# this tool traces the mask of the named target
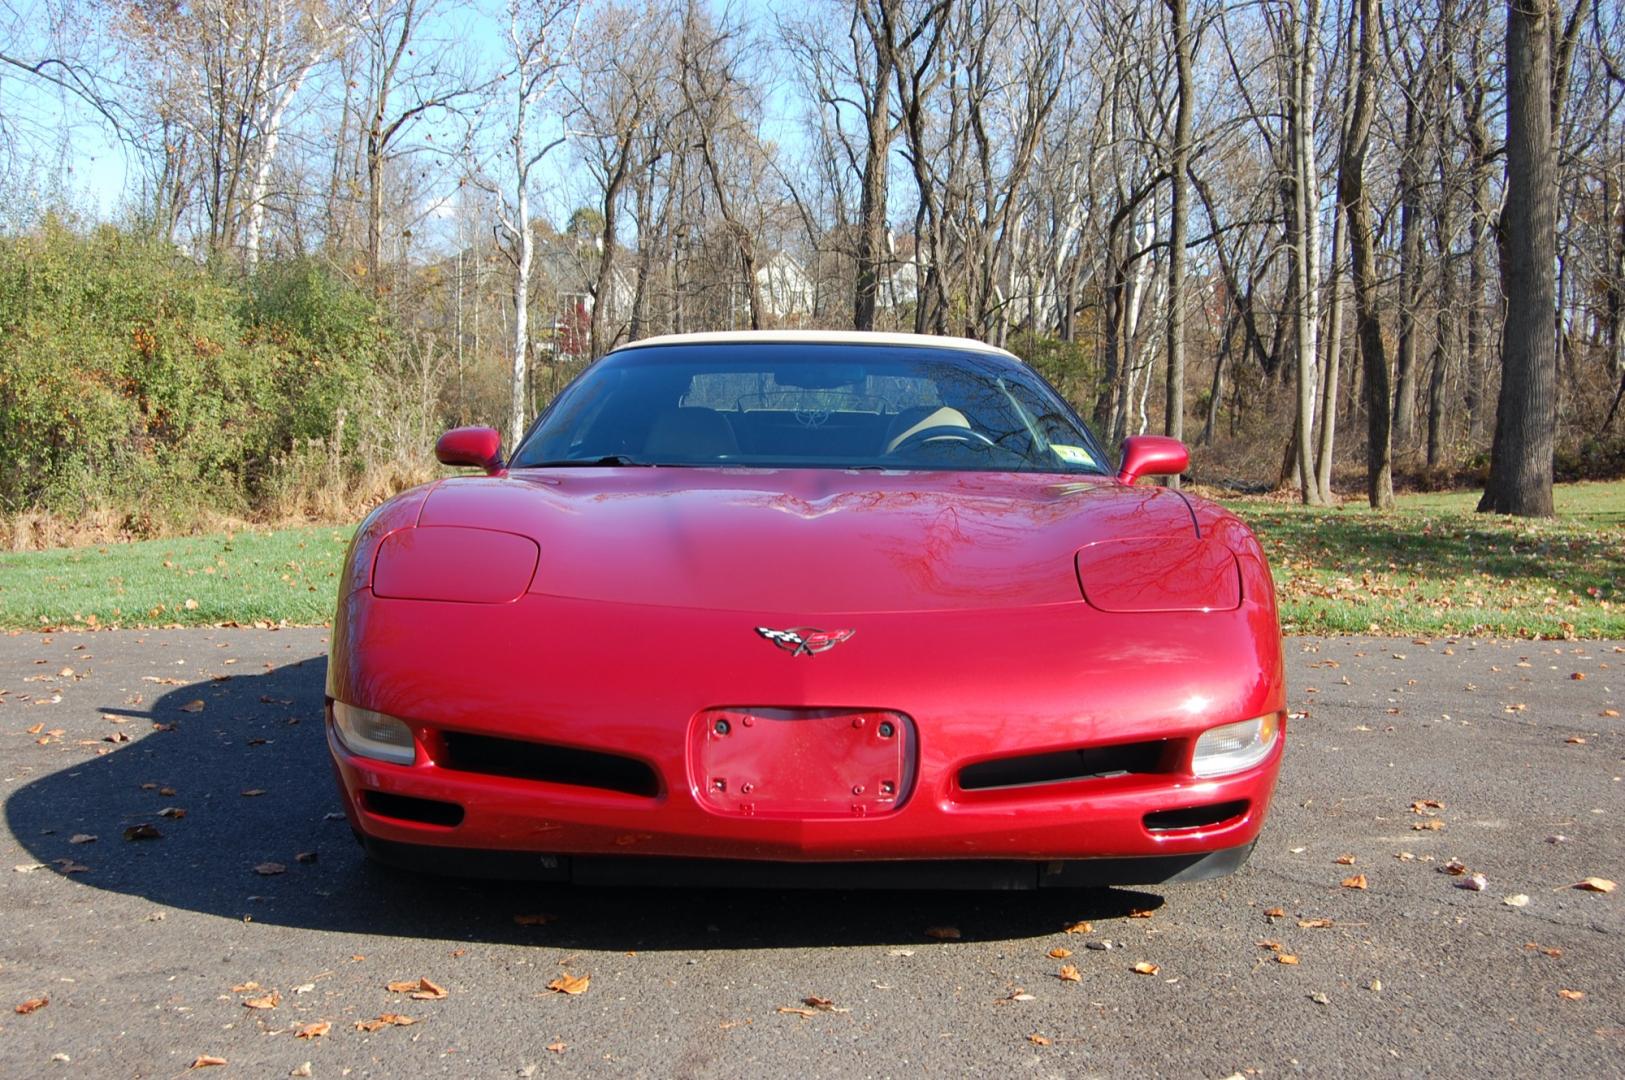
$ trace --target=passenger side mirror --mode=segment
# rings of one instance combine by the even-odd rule
[[[1121,448],[1121,463],[1116,479],[1121,484],[1132,485],[1142,476],[1177,475],[1183,473],[1189,466],[1189,451],[1180,440],[1161,436],[1131,436],[1123,441]]]
[[[500,435],[493,428],[482,426],[470,426],[451,429],[440,437],[435,448],[436,458],[443,464],[453,466],[474,466],[484,469],[487,474],[494,474],[501,471],[503,466],[500,445]]]

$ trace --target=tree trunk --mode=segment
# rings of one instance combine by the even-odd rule
[[[1507,188],[1502,224],[1505,241],[1504,282],[1507,310],[1502,349],[1502,377],[1489,479],[1478,510],[1523,516],[1550,516],[1553,512],[1553,439],[1555,423],[1555,211],[1556,165],[1552,135],[1551,0],[1509,0],[1507,18]]]
[[[1171,212],[1167,282],[1168,304],[1165,412],[1165,435],[1183,440],[1185,382],[1185,274],[1189,192],[1187,173],[1192,121],[1192,48],[1185,0],[1166,0],[1172,22],[1177,71],[1177,103],[1173,150],[1171,160]],[[1167,486],[1180,487],[1180,476],[1167,477]]]
[[[1332,501],[1331,479],[1334,451],[1342,340],[1343,298],[1341,267],[1345,237],[1345,224],[1342,209],[1339,205],[1334,211],[1331,257],[1328,279],[1330,293],[1328,303],[1326,345],[1321,386],[1320,428],[1316,459],[1316,481],[1323,501]]]
[[[1314,466],[1314,428],[1317,384],[1318,340],[1319,173],[1314,144],[1316,121],[1315,102],[1319,12],[1318,0],[1310,0],[1300,14],[1295,4],[1289,24],[1292,36],[1292,99],[1289,109],[1291,141],[1294,241],[1291,253],[1295,279],[1294,315],[1297,358],[1296,460],[1295,469],[1303,504],[1324,505]]]
[[[1359,36],[1358,56],[1350,60],[1356,72],[1356,87],[1353,111],[1341,153],[1339,191],[1347,220],[1352,261],[1356,314],[1356,333],[1361,353],[1368,427],[1367,454],[1368,501],[1375,510],[1393,506],[1390,377],[1379,317],[1380,300],[1369,195],[1365,187],[1364,173],[1374,102],[1379,16],[1376,0],[1358,0]]]
[[[1401,267],[1399,279],[1398,338],[1394,394],[1393,439],[1403,453],[1413,445],[1415,432],[1416,374],[1418,347],[1418,314],[1422,257],[1420,156],[1423,126],[1415,96],[1407,98],[1404,143],[1399,175]]]
[[[528,194],[522,174],[517,189],[517,254],[513,284],[514,321],[511,378],[511,407],[509,439],[510,451],[517,446],[524,433],[527,418],[528,302],[534,243],[529,223]]]

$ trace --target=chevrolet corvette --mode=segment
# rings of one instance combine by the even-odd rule
[[[1195,881],[1237,871],[1257,843],[1281,763],[1286,721],[1280,632],[1269,568],[1253,534],[1221,506],[1142,478],[1184,472],[1189,454],[1175,439],[1128,437],[1115,462],[1061,396],[1017,357],[981,342],[943,337],[815,332],[747,332],[649,338],[609,352],[564,389],[505,458],[492,428],[454,428],[436,446],[441,463],[473,469],[405,492],[378,506],[356,530],[342,575],[326,683],[328,744],[347,818],[371,858],[428,872],[564,882],[1030,888]]]

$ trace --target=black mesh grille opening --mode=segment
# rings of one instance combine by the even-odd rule
[[[363,804],[369,812],[381,816],[439,826],[452,827],[460,825],[464,817],[464,808],[454,803],[367,790],[363,792]]]
[[[1094,747],[998,759],[967,766],[959,774],[960,787],[965,791],[1018,787],[1159,771],[1167,744],[1162,740],[1103,747]]]
[[[1246,799],[1202,806],[1147,814],[1144,818],[1145,827],[1150,831],[1164,831],[1199,828],[1216,825],[1242,816],[1247,810],[1249,805]]]
[[[580,786],[649,797],[659,794],[658,777],[651,767],[638,760],[619,755],[539,743],[463,733],[444,733],[445,753],[437,763],[440,767],[459,771]]]

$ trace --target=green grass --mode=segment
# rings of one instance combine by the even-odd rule
[[[37,628],[49,626],[137,626],[276,623],[319,624],[332,620],[337,579],[352,530],[351,526],[255,531],[0,555],[0,626]]]
[[[1475,514],[1477,491],[1402,496],[1395,511],[1377,514],[1360,502],[1329,510],[1261,500],[1225,500],[1255,529],[1271,561],[1286,630],[1402,634],[1481,634],[1502,636],[1625,638],[1625,482],[1560,485],[1556,491],[1557,517],[1544,521]]]
[[[1225,499],[1257,532],[1272,562],[1285,626],[1288,631],[1625,638],[1625,482],[1559,486],[1555,520],[1531,521],[1474,514],[1474,492],[1404,496],[1396,511],[1377,515],[1356,502],[1334,509],[1311,509],[1276,500]],[[337,577],[351,529],[347,526],[298,528],[0,555],[0,627],[267,623],[322,624],[331,619]]]

